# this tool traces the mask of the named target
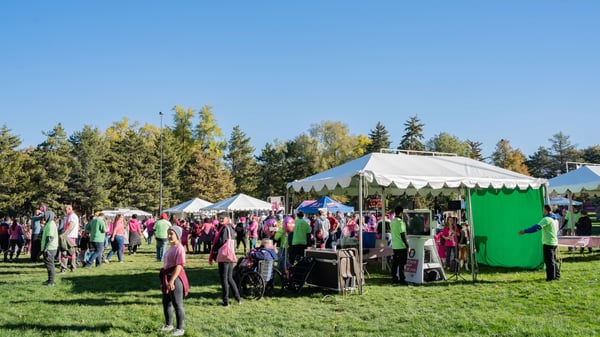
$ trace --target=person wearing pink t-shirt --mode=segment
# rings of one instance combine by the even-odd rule
[[[137,215],[133,214],[128,224],[129,234],[129,240],[128,249],[130,254],[136,254],[138,248],[142,243],[142,239],[143,235],[142,230],[142,226],[141,222],[137,219]]]
[[[164,331],[170,331],[174,329],[173,336],[184,336],[184,330],[185,313],[183,305],[183,298],[188,295],[189,285],[184,268],[186,260],[186,256],[184,248],[181,243],[182,231],[181,227],[174,225],[168,229],[168,235],[167,239],[171,246],[164,255],[163,260],[163,266],[160,271],[159,276],[161,284],[163,311],[165,319],[165,325],[159,330]],[[173,317],[172,313],[173,309],[175,310],[176,322],[176,327],[173,326]]]

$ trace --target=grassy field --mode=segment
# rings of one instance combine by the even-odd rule
[[[278,298],[265,298],[227,307],[220,306],[220,288],[216,266],[209,266],[204,255],[189,255],[187,269],[191,285],[189,297],[185,299],[186,321],[186,336],[593,336],[600,335],[600,252],[582,255],[563,252],[562,279],[557,282],[545,282],[544,270],[532,271],[482,268],[477,283],[446,281],[426,285],[405,287],[391,286],[387,274],[377,274],[375,264],[368,266],[372,276],[367,280],[363,295],[339,295],[305,287],[299,295],[288,293]],[[138,255],[126,255],[123,263],[113,263],[89,270],[79,269],[75,272],[57,276],[57,286],[44,288],[41,284],[46,278],[46,272],[42,264],[0,262],[0,336],[169,336],[157,331],[164,322],[157,274],[161,264],[154,262],[154,247],[144,246]]]

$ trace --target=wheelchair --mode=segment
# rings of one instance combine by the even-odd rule
[[[283,275],[278,269],[274,267],[274,261],[260,260],[256,260],[248,256],[239,259],[233,271],[233,276],[241,296],[247,299],[252,299],[257,300],[265,296],[279,296],[283,293],[284,287],[284,280]]]

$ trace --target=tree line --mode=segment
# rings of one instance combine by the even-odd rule
[[[36,146],[22,149],[20,137],[12,133],[5,123],[0,130],[0,215],[15,215],[27,214],[44,202],[50,209],[61,209],[64,204],[71,204],[82,214],[89,214],[100,209],[123,207],[134,207],[153,212],[159,211],[161,158],[162,154],[162,190],[164,209],[194,197],[214,202],[238,193],[244,193],[264,200],[269,196],[285,195],[286,183],[309,176],[370,153],[392,148],[400,150],[446,152],[489,162],[497,166],[536,177],[550,178],[566,172],[566,162],[585,162],[600,163],[600,145],[577,149],[562,132],[551,136],[548,147],[540,146],[535,153],[527,157],[518,149],[513,148],[508,139],[499,140],[490,158],[484,158],[481,149],[482,143],[475,140],[464,140],[443,131],[425,141],[423,134],[424,125],[417,116],[410,117],[404,124],[404,132],[395,148],[386,126],[378,122],[368,135],[353,135],[345,124],[339,121],[322,121],[313,125],[305,132],[289,140],[272,140],[257,153],[250,143],[251,138],[237,124],[227,139],[216,121],[211,105],[206,105],[197,110],[176,105],[172,110],[173,126],[160,128],[153,125],[130,122],[128,118],[115,122],[104,131],[88,125],[68,136],[61,123],[44,132],[45,140]],[[295,200],[313,197],[308,192]]]

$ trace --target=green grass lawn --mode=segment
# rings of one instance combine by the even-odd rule
[[[367,279],[362,297],[355,294],[344,296],[314,288],[305,288],[299,295],[288,293],[278,298],[265,298],[227,307],[220,306],[220,288],[216,266],[209,266],[205,255],[189,255],[186,269],[191,283],[190,294],[185,300],[186,320],[186,336],[483,336],[600,336],[600,253],[582,255],[563,252],[562,277],[559,282],[545,282],[545,271],[509,270],[482,267],[477,283],[445,281],[419,286],[398,287],[390,285],[387,274],[376,273],[376,263],[369,266],[371,277]],[[75,272],[57,276],[57,286],[44,288],[41,284],[46,278],[46,272],[42,264],[0,262],[0,336],[169,336],[157,331],[164,322],[157,274],[161,264],[154,262],[154,247],[144,246],[138,255],[126,255],[123,263],[113,263],[89,270],[79,269]]]

